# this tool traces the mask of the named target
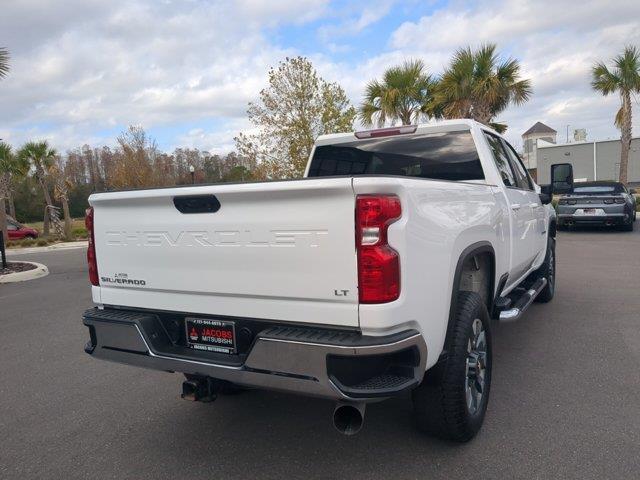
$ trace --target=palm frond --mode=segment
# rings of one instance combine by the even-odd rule
[[[21,157],[22,161],[26,161],[36,168],[41,168],[46,169],[52,165],[57,154],[56,149],[51,148],[46,140],[42,141],[33,141],[25,143],[18,152],[18,156]]]
[[[440,111],[447,117],[456,117],[473,118],[487,123],[496,115],[513,103],[517,105],[524,103],[530,98],[532,91],[530,79],[520,79],[520,65],[517,60],[510,58],[500,62],[496,44],[485,44],[474,50],[468,47],[458,49],[454,54],[450,64],[445,70],[436,89],[435,96],[437,102],[441,104]]]
[[[603,62],[597,62],[592,69],[592,78],[591,87],[606,96],[616,91],[620,83],[620,79],[616,72],[611,72]]]
[[[5,173],[21,176],[26,174],[29,169],[29,163],[12,151],[12,146],[5,142],[0,142],[0,174]]]
[[[621,106],[619,110],[617,112],[614,119],[614,124],[617,128],[622,129],[624,124],[625,119],[624,108]]]
[[[9,63],[10,56],[8,51],[5,47],[0,47],[0,78],[4,78],[8,74],[10,70]]]
[[[622,89],[627,90],[630,92],[640,92],[640,53],[635,46],[626,46],[622,54],[616,57],[615,62],[616,69]]]
[[[401,64],[387,69],[383,74],[381,81],[373,80],[367,84],[363,101],[360,107],[359,116],[363,124],[369,126],[375,123],[379,126],[383,126],[388,119],[392,122],[399,120],[405,123],[418,118],[429,111],[423,107],[433,100],[433,92],[435,88],[435,80],[426,73],[426,68],[422,60],[407,60]]]
[[[375,122],[380,113],[380,108],[372,103],[362,103],[360,107],[358,117],[363,125],[368,127],[372,126]]]
[[[506,124],[497,122],[492,122],[488,125],[497,132],[501,134],[503,134],[507,131],[508,127]]]

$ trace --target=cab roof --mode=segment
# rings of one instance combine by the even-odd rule
[[[414,125],[401,125],[379,129],[365,130],[354,132],[341,133],[322,135],[317,138],[315,144],[319,146],[360,140],[365,138],[363,134],[370,133],[374,133],[374,137],[376,132],[388,131],[413,128],[413,131],[405,132],[398,132],[398,134],[429,133],[435,133],[470,130],[475,127],[479,127],[497,134],[490,127],[470,119],[452,119],[450,120],[438,120],[431,123],[426,123]]]

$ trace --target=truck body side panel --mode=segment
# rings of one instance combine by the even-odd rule
[[[401,294],[398,300],[385,305],[360,305],[360,325],[363,332],[370,335],[380,335],[406,328],[415,328],[424,336],[429,352],[441,352],[445,339],[456,266],[461,254],[468,246],[478,242],[489,242],[496,253],[496,273],[508,271],[508,255],[509,241],[508,237],[509,227],[506,207],[500,190],[486,184],[438,181],[421,179],[358,177],[354,179],[355,194],[389,193],[399,195],[403,210],[402,218],[389,227],[389,244],[400,253],[401,283]],[[427,368],[436,363],[438,354],[430,354],[427,363]]]

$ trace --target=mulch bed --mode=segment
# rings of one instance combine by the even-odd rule
[[[22,272],[32,270],[38,267],[30,263],[20,262],[7,262],[7,268],[0,268],[0,275],[3,275],[11,273]]]

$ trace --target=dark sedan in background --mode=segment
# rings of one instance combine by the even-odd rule
[[[571,194],[564,195],[559,199],[557,209],[558,227],[564,228],[576,225],[590,225],[619,226],[628,231],[633,231],[636,215],[636,200],[634,196],[635,190],[630,190],[622,183],[609,181],[593,182],[576,183]]]

